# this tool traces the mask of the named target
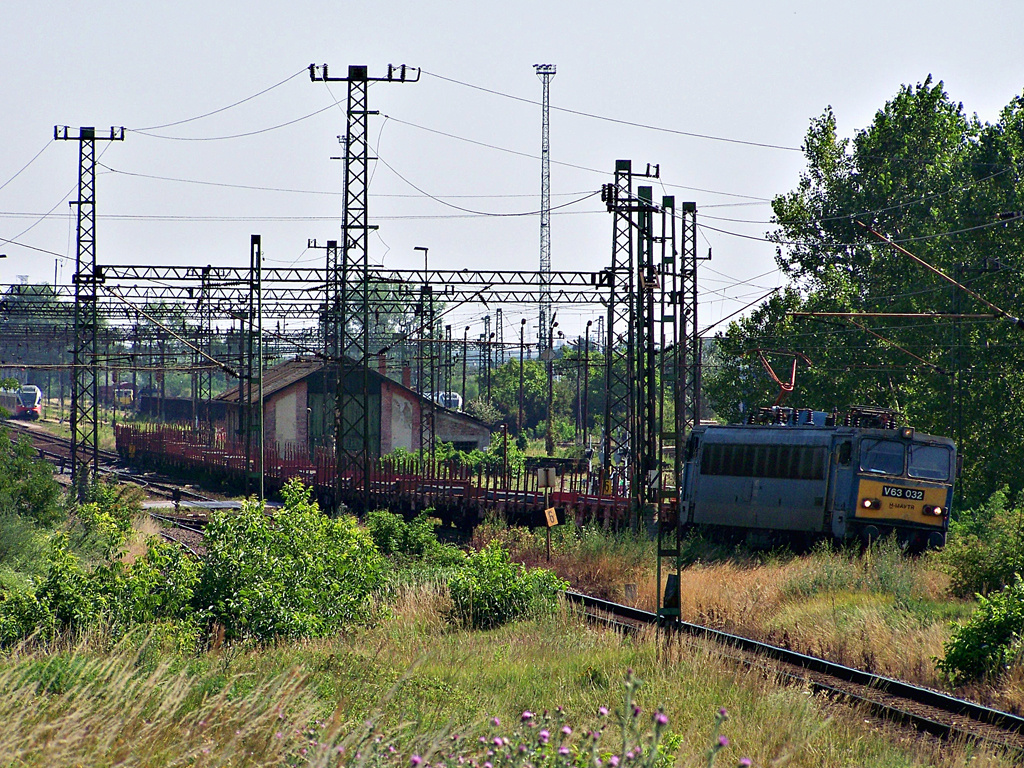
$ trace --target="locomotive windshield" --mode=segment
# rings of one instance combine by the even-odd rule
[[[950,478],[951,452],[947,447],[930,445],[912,444],[909,448],[909,463],[908,472],[910,477],[922,479],[945,481]]]
[[[860,470],[866,472],[893,475],[902,475],[904,470],[904,444],[890,440],[878,439],[864,439],[861,444],[861,451]]]

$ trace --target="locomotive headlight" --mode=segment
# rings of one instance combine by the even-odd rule
[[[870,499],[866,498],[861,501],[861,506],[865,509],[880,509],[881,505],[880,500],[876,499]]]
[[[941,516],[945,514],[945,510],[943,507],[934,505],[924,505],[922,512],[927,515]]]

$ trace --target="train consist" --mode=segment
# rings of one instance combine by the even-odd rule
[[[836,413],[777,407],[761,409],[742,425],[703,425],[693,429],[686,446],[680,523],[723,528],[746,534],[750,540],[772,542],[785,536],[792,538],[870,541],[892,534],[911,552],[945,545],[957,466],[956,448],[950,439],[918,433],[911,426],[898,426],[896,414],[885,409],[853,408],[841,418]]]
[[[0,391],[0,406],[16,418],[35,420],[40,418],[42,414],[42,392],[36,385],[25,385],[14,391]]]

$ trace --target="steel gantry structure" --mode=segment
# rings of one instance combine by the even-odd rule
[[[74,357],[70,415],[72,480],[79,501],[86,498],[90,481],[98,470],[98,418],[96,361],[98,319],[96,297],[97,286],[101,279],[96,266],[96,202],[95,187],[96,141],[124,141],[124,128],[110,128],[108,135],[97,135],[95,127],[80,127],[76,137],[67,126],[54,126],[54,140],[78,141],[79,147],[79,175],[77,199],[73,203],[77,208],[76,260],[73,278],[74,295]]]

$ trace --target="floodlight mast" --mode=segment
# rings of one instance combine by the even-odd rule
[[[546,337],[551,321],[551,301],[549,283],[551,268],[550,217],[550,189],[549,92],[550,82],[556,73],[556,66],[552,64],[534,64],[535,71],[542,82],[542,137],[541,160],[540,243],[540,294],[538,328],[538,346],[542,351],[545,347]]]

